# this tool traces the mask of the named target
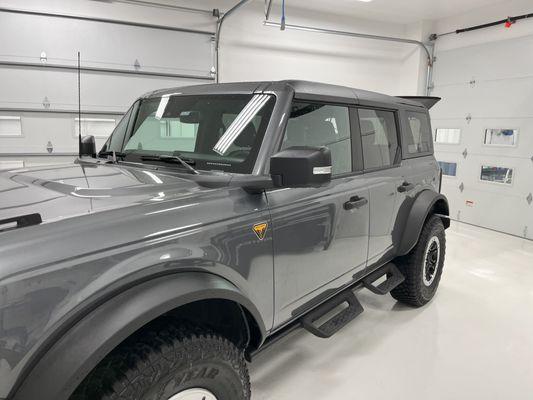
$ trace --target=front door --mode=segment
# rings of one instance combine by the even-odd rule
[[[301,102],[294,102],[282,148],[297,146],[328,146],[332,154],[333,175],[331,184],[321,188],[278,189],[267,192],[272,219],[275,277],[275,327],[301,313],[352,281],[353,275],[364,270],[367,253],[369,220],[368,190],[362,174],[356,172],[362,168],[360,161],[360,147],[352,138],[350,109],[346,106]]]

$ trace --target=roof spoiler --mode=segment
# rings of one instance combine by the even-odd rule
[[[420,103],[429,110],[430,109],[438,102],[442,99],[440,97],[426,96],[397,96],[400,98],[415,101]]]

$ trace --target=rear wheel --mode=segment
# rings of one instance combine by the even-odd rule
[[[439,216],[434,216],[429,217],[424,226],[420,235],[419,240],[415,247],[405,256],[399,257],[394,262],[405,277],[405,281],[397,287],[391,291],[391,295],[397,300],[406,304],[417,307],[423,306],[431,300],[436,292],[442,274],[445,255],[445,231],[444,226]]]
[[[201,329],[166,324],[158,329],[149,330],[128,339],[103,360],[72,395],[71,400],[250,400],[250,385],[248,372],[243,352],[228,340],[218,335]]]

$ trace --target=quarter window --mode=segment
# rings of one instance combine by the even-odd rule
[[[364,164],[364,169],[371,169],[392,166],[400,161],[397,132],[394,113],[390,111],[365,109],[358,109],[361,131],[363,152]]]
[[[287,125],[285,137],[281,148],[284,149],[295,146],[326,146],[331,150],[333,175],[345,173],[352,171],[352,159],[351,138],[348,107],[300,102],[295,102],[292,106],[291,114]]]
[[[424,113],[407,111],[406,113],[409,129],[404,136],[404,141],[403,146],[405,151],[409,154],[418,154],[432,152],[431,144],[432,140],[431,135],[431,130],[428,115]]]

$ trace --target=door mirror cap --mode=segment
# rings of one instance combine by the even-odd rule
[[[273,155],[270,159],[270,173],[275,187],[318,187],[326,185],[331,181],[332,168],[331,153],[327,147],[318,147],[296,146],[281,151]]]
[[[94,136],[90,135],[86,135],[88,136],[81,137],[79,141],[79,155],[80,157],[85,156],[96,157],[96,147],[95,140]]]

